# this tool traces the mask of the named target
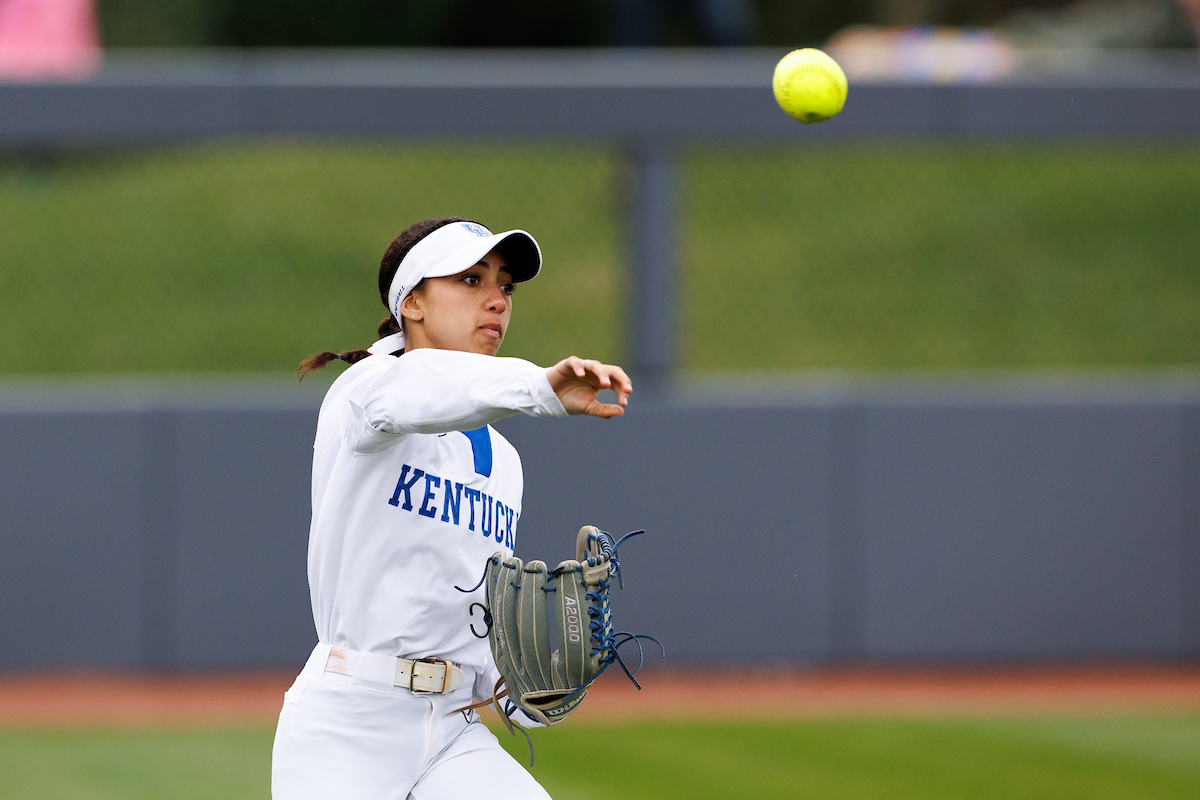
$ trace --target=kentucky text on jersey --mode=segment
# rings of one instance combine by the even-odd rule
[[[498,500],[480,491],[404,463],[394,492],[387,502],[392,506],[452,525],[461,527],[464,521],[468,531],[478,531],[484,537],[491,537],[509,549],[513,547],[515,525],[519,515]],[[438,498],[439,490],[441,494],[440,503]]]

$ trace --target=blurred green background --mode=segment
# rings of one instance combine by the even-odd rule
[[[824,800],[992,800],[1171,800],[1200,797],[1200,718],[1193,716],[1164,717],[897,720],[849,719],[689,723],[664,721],[603,725],[565,725],[552,731],[533,731],[537,760],[531,772],[558,800],[581,800],[598,796],[613,798],[820,798]],[[269,798],[269,764],[273,731],[258,729],[211,729],[207,730],[112,730],[0,733],[0,798],[31,800],[154,800],[170,798],[217,800]],[[518,760],[528,759],[525,741],[499,731],[500,740]]]
[[[625,354],[624,236],[631,175],[619,150],[596,146],[278,142],[213,144],[55,157],[7,156],[0,160],[0,338],[0,374],[289,371],[311,351],[366,347],[385,312],[375,279],[382,250],[406,223],[453,213],[478,219],[494,229],[528,228],[542,243],[548,267],[540,278],[517,289],[513,326],[501,352],[548,364],[570,353],[620,361]],[[1200,144],[881,144],[835,146],[707,146],[687,151],[681,163],[680,362],[688,370],[890,369],[1195,366],[1200,356]]]

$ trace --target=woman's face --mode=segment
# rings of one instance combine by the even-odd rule
[[[513,284],[504,257],[493,251],[471,268],[452,276],[426,279],[422,286],[405,297],[400,308],[406,325],[407,349],[436,348],[495,355],[501,345],[511,317]]]

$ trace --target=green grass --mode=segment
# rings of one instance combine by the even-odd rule
[[[843,720],[769,723],[633,725],[595,731],[563,728],[537,737],[537,756],[546,766],[533,771],[559,800],[587,797],[566,765],[585,763],[590,744],[593,757],[614,756],[610,798],[688,798],[777,797],[835,800],[987,798],[1106,799],[1195,797],[1200,790],[1200,718],[1175,719],[972,721]],[[509,750],[519,757],[522,744]]]
[[[1200,364],[1200,146],[1161,144],[984,145],[724,146],[688,150],[681,173],[680,361],[689,369],[1086,367]],[[625,355],[624,202],[631,182],[614,150],[592,146],[407,145],[276,142],[191,146],[38,160],[0,159],[0,374],[228,371],[287,371],[312,350],[365,346],[384,311],[374,286],[379,259],[387,243],[407,221],[448,213],[475,217],[494,228],[525,227],[543,243],[548,269],[518,292],[513,326],[502,353],[546,363],[572,352],[613,360]]]
[[[613,357],[617,333],[613,312],[617,260],[610,186],[614,164],[599,150],[519,150],[275,144],[270,146],[213,146],[73,159],[42,165],[12,162],[0,171],[0,338],[10,344],[0,352],[0,373],[289,370],[313,350],[368,346],[385,311],[377,291],[378,263],[388,243],[408,221],[453,214],[480,219],[496,229],[527,226],[535,230],[547,259],[560,267],[518,290],[516,308],[531,307],[514,320],[507,347],[539,360],[573,348]]]
[[[146,800],[156,799],[235,800],[270,797],[270,766],[272,733],[259,730],[212,730],[204,731],[172,731],[0,732],[0,798],[7,800]]]
[[[552,731],[534,732],[537,762],[532,772],[558,800],[684,798],[820,798],[824,800],[938,800],[942,798],[1092,800],[1195,798],[1200,795],[1200,716],[1082,719],[962,720],[843,720],[706,723],[646,723],[591,727],[569,723]],[[268,798],[271,731],[213,731],[0,733],[0,798],[49,799]],[[524,758],[525,743],[501,732],[501,740],[517,758]]]
[[[1089,146],[994,147],[851,148],[792,153],[780,160],[770,151],[700,153],[691,161],[686,284],[687,365],[694,368],[786,367],[1028,367],[1196,364],[1200,355],[1200,148]]]

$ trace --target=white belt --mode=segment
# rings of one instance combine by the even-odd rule
[[[464,681],[463,671],[452,662],[434,659],[413,660],[357,651],[335,646],[330,649],[324,667],[324,672],[345,675],[353,677],[367,672],[374,673],[395,686],[404,688],[416,693],[449,693],[458,688]]]

